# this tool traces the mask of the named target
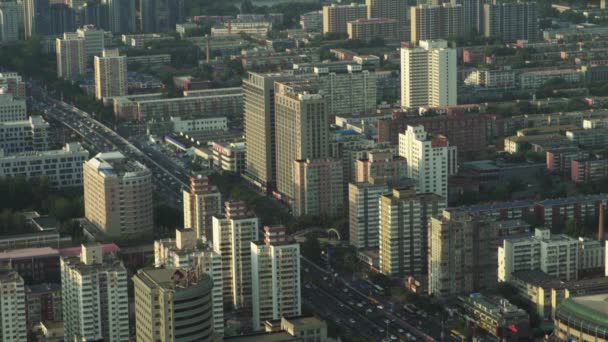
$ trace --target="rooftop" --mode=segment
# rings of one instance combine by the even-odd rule
[[[41,257],[59,257],[59,251],[55,249],[48,247],[40,247],[38,248],[27,248],[11,250],[4,251],[0,252],[0,260],[14,260],[34,258]]]
[[[106,176],[110,176],[112,175],[126,177],[140,176],[144,174],[150,174],[149,169],[139,162],[126,158],[121,152],[115,151],[113,152],[107,152],[98,154],[86,163],[90,165],[100,173]]]

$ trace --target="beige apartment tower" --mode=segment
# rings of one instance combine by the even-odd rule
[[[425,268],[426,255],[427,251],[425,242],[426,238],[427,224],[431,216],[439,214],[445,208],[445,199],[435,194],[417,194],[413,187],[404,187],[402,188],[394,188],[392,194],[385,195],[380,197],[379,255],[381,272],[386,275],[399,277],[420,276]]]
[[[16,342],[27,341],[27,336],[28,328],[26,322],[26,310],[24,280],[18,272],[9,268],[0,270],[0,286],[2,290],[0,293],[0,312],[3,312],[0,316],[0,334],[2,341],[11,342]]]
[[[295,216],[301,216],[305,215],[333,217],[340,213],[344,205],[343,172],[343,165],[341,160],[337,159],[323,158],[325,159],[303,160],[294,161],[294,202],[293,211]]]
[[[130,240],[153,236],[153,209],[152,176],[151,171],[141,163],[128,159],[119,152],[110,152],[108,153],[101,153],[84,163],[83,170],[84,192],[85,218],[99,230],[108,239]]]
[[[212,295],[213,282],[211,277],[204,273],[199,273],[194,270],[182,270],[169,267],[165,268],[147,268],[141,269],[133,277],[135,300],[136,338],[138,342],[172,341],[186,341],[209,342],[214,340],[212,309]]]
[[[493,228],[493,220],[487,216],[470,214],[462,210],[452,209],[454,210],[444,210],[442,214],[431,218],[428,228],[428,274],[429,294],[441,298],[489,290],[495,287],[497,283],[497,261],[498,229]]]
[[[251,256],[253,299],[253,328],[257,330],[262,328],[265,321],[279,320],[283,317],[296,317],[301,315],[301,290],[300,267],[300,252],[299,243],[291,241],[284,226],[274,226],[272,227],[264,227],[264,240],[260,242],[251,242]]]
[[[371,19],[359,19],[347,22],[347,30],[348,38],[352,40],[358,40],[364,42],[369,42],[376,39],[391,40],[395,40],[399,39],[398,28],[398,23],[396,19],[380,18],[373,18]]]
[[[125,96],[128,92],[127,67],[126,56],[120,56],[118,50],[110,50],[104,49],[101,56],[94,56],[95,94],[98,100],[108,97]]]
[[[56,50],[57,72],[58,79],[73,80],[83,75],[85,71],[86,61],[86,55],[84,39],[70,37],[66,35],[63,39],[59,38],[56,39]]]
[[[223,294],[225,306],[231,306],[238,309],[251,307],[252,293],[252,283],[251,264],[250,241],[258,241],[259,231],[259,219],[248,210],[243,202],[226,202],[224,216],[213,216],[213,248],[215,252],[221,255],[223,270]]]
[[[294,195],[294,161],[299,160],[327,158],[329,146],[329,130],[327,105],[327,99],[318,91],[318,87],[312,85],[307,82],[292,82],[290,83],[275,83],[275,101],[277,176],[277,190],[287,203],[293,203]]]
[[[397,30],[398,38],[402,40],[407,40],[408,30],[408,0],[366,0],[367,12],[367,19],[376,18],[380,18],[393,19],[397,21]]]
[[[210,184],[208,177],[200,175],[190,178],[190,190],[183,190],[183,199],[184,227],[193,229],[196,233],[196,237],[205,241],[211,241],[212,237],[212,217],[221,214],[222,207],[221,200],[221,194],[215,186]]]
[[[447,39],[459,37],[463,34],[463,9],[462,5],[445,3],[441,5],[420,5],[410,8],[410,42],[415,44],[422,40],[430,40]]]
[[[367,16],[367,5],[352,3],[348,5],[342,5],[334,4],[323,7],[323,34],[332,33],[347,33],[347,23],[354,20],[366,18]]]

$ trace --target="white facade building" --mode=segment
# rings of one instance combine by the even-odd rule
[[[430,137],[425,130],[423,126],[408,126],[407,130],[403,133],[399,134],[399,155],[403,157],[407,160],[407,177],[414,179],[417,183],[416,190],[420,193],[435,193],[447,199],[448,191],[448,175],[457,172],[457,152],[455,146],[450,146],[448,140],[443,136]]]
[[[24,288],[24,280],[15,270],[2,270],[0,274],[0,335],[3,342],[21,342],[27,340],[26,313],[25,295]]]
[[[576,280],[578,276],[578,240],[572,238],[562,234],[551,234],[550,229],[536,229],[534,235],[529,237],[522,237],[508,238],[503,241],[503,245],[498,248],[498,280],[502,282],[510,280],[513,272],[531,270],[539,270],[565,281]]]
[[[434,106],[452,106],[457,104],[457,62],[456,49],[449,48],[447,41],[442,40],[430,41],[421,40],[418,47],[411,47],[407,44],[403,44],[401,48],[401,107],[406,108],[412,108],[429,105]]]
[[[0,90],[0,122],[18,121],[22,121],[27,120],[26,101],[25,99],[16,98],[10,93],[4,93]]]
[[[223,297],[222,274],[222,260],[220,255],[212,250],[210,245],[204,243],[196,237],[196,232],[192,229],[176,229],[176,239],[163,239],[155,241],[154,245],[155,253],[155,267],[171,267],[179,269],[196,268],[199,272],[208,274],[213,279],[212,300],[214,331],[216,334],[223,335],[224,329]]]
[[[264,242],[251,242],[252,291],[253,329],[261,329],[266,320],[277,320],[283,317],[293,317],[301,315],[301,291],[300,268],[300,254],[299,243],[288,241],[288,235],[286,235],[286,228],[282,226],[264,227]]]
[[[6,153],[13,153],[29,151],[43,151],[48,149],[48,138],[49,124],[40,116],[31,116],[27,120],[4,122],[0,122],[0,148]]]
[[[34,177],[46,176],[51,186],[57,188],[83,186],[83,163],[89,158],[89,152],[78,143],[67,143],[61,150],[39,151],[22,152],[13,154],[5,154],[0,149],[0,178],[21,176],[27,179]]]
[[[100,243],[90,245],[82,245],[81,257],[61,257],[62,298],[65,339],[71,341],[102,340],[110,342],[120,342],[129,340],[129,322],[127,278],[127,271],[120,260],[109,257],[104,258]]]
[[[171,117],[170,120],[173,124],[173,132],[185,132],[219,130],[228,130],[228,119],[225,117],[209,117],[190,119],[182,119],[179,117]]]

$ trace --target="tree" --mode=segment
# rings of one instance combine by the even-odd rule
[[[318,264],[321,260],[321,256],[322,248],[318,240],[317,234],[313,233],[307,235],[305,242],[301,244],[301,254],[308,259],[313,262]]]

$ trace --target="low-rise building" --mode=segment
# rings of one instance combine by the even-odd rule
[[[577,159],[581,159],[585,157],[585,153],[579,148],[575,146],[565,147],[551,149],[546,151],[546,166],[548,171],[561,174],[570,174],[571,170],[571,161]]]
[[[608,128],[597,128],[595,129],[588,129],[570,130],[566,132],[566,138],[573,143],[584,148],[600,148],[608,144]]]
[[[184,132],[205,131],[228,130],[228,119],[225,117],[209,117],[190,119],[183,119],[180,117],[171,117],[170,120],[173,125],[173,133]]]
[[[155,33],[144,33],[142,34],[124,34],[120,37],[123,43],[124,44],[134,48],[141,49],[145,47],[148,43],[156,41],[170,40],[174,40],[174,37],[166,35]]]
[[[37,177],[47,177],[49,182],[50,186],[57,188],[76,187],[83,185],[83,163],[89,158],[89,152],[78,143],[68,143],[60,150],[18,152],[20,153],[6,154],[0,149],[0,177],[23,177],[26,179]]]
[[[608,176],[608,159],[573,159],[571,162],[571,180],[576,183],[591,182],[597,181],[607,176]]]
[[[293,182],[294,201],[293,206],[294,215],[299,216],[309,215],[314,216],[321,216],[325,215],[332,217],[339,214],[344,205],[343,172],[342,162],[337,159],[328,159],[300,160],[294,161]]]
[[[49,124],[40,116],[32,116],[26,120],[16,121],[0,122],[0,148],[6,153],[13,153],[31,151],[44,151],[48,149],[49,141]]]
[[[584,75],[580,69],[547,69],[545,70],[526,71],[519,74],[519,88],[524,89],[537,89],[544,85],[548,81],[556,78],[560,78],[564,80],[568,83],[575,84],[582,83]]]
[[[487,297],[480,294],[472,294],[466,297],[459,297],[459,303],[468,315],[473,318],[476,325],[491,335],[503,340],[516,340],[520,338],[528,338],[530,334],[530,328],[529,315],[522,309],[510,303],[507,299],[499,297]]]
[[[464,83],[465,85],[474,86],[492,89],[509,89],[514,88],[516,84],[515,77],[515,71],[511,70],[497,70],[475,69],[465,78]]]
[[[212,146],[214,165],[225,171],[227,171],[239,174],[245,171],[245,159],[246,149],[245,142],[241,141],[242,142],[214,142]]]
[[[539,315],[542,319],[548,319],[552,317],[553,308],[552,301],[552,297],[555,291],[562,293],[566,283],[553,276],[550,276],[543,272],[538,270],[528,270],[526,271],[518,271],[513,273],[509,283],[517,289],[520,296],[528,301],[534,309],[534,312]]]

